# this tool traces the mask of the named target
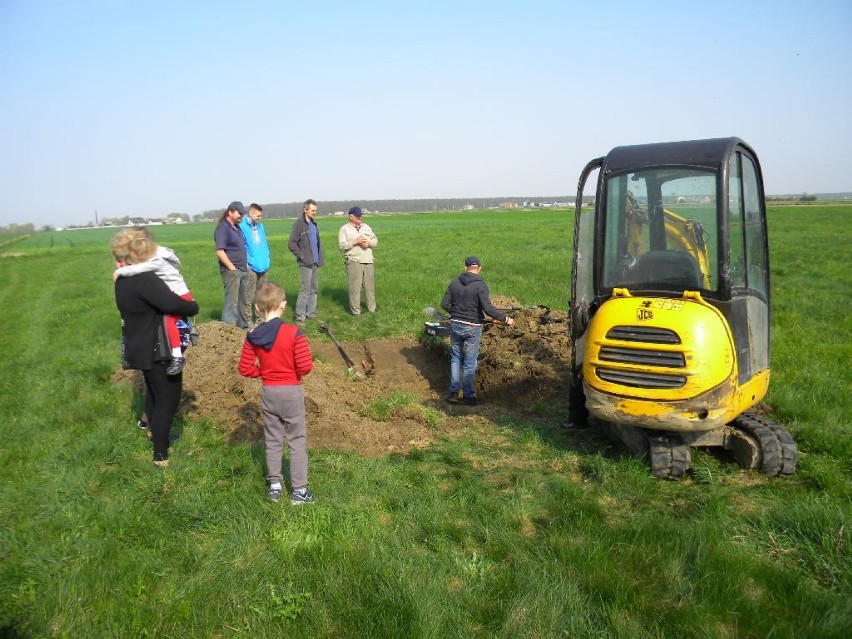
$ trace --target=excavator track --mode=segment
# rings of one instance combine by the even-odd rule
[[[789,477],[795,473],[797,462],[797,447],[791,435],[786,429],[763,416],[750,413],[743,413],[729,424],[754,438],[758,445],[759,453],[757,467],[761,473],[773,477]]]
[[[689,468],[691,459],[688,447],[679,436],[673,433],[664,433],[657,431],[647,433],[648,447],[648,458],[651,468],[652,474],[656,477],[664,479],[679,480]]]

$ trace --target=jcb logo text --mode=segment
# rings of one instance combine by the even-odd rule
[[[637,317],[638,321],[644,321],[648,320],[653,319],[653,313],[650,309],[640,308],[637,311]]]

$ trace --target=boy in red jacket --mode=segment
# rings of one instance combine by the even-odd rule
[[[312,354],[306,337],[298,326],[286,324],[281,320],[286,304],[284,289],[276,283],[268,282],[257,291],[255,307],[262,323],[247,333],[237,370],[243,376],[262,379],[262,408],[265,424],[264,428],[267,470],[267,494],[272,501],[278,501],[282,493],[282,473],[283,442],[285,435],[290,452],[291,504],[296,505],[316,502],[316,497],[307,490],[307,440],[304,395],[300,381],[303,376],[311,372],[313,365]]]

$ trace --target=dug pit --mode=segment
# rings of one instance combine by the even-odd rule
[[[475,419],[496,421],[509,416],[557,421],[567,413],[567,383],[570,364],[568,328],[564,313],[538,307],[511,311],[515,326],[484,326],[475,386],[482,402],[474,407],[451,405],[443,401],[448,384],[449,368],[446,342],[432,337],[356,341],[343,344],[357,368],[358,375],[350,374],[335,345],[323,336],[309,339],[315,362],[314,370],[304,378],[309,447],[350,450],[368,457],[429,446],[433,441],[457,431]],[[263,425],[260,407],[261,380],[244,378],[235,371],[246,332],[216,321],[199,325],[200,343],[187,350],[181,411],[189,417],[204,417],[222,428],[229,443],[263,441]],[[413,402],[403,402],[382,420],[369,407],[396,395],[410,398]],[[138,373],[123,372],[116,377],[141,385]],[[511,298],[493,298],[496,306],[519,306]]]

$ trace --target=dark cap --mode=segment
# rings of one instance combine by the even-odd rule
[[[228,210],[234,210],[238,211],[242,215],[246,215],[246,210],[242,202],[238,201],[233,201],[228,205]]]
[[[481,266],[481,263],[478,257],[474,256],[466,257],[465,264],[466,267],[477,266],[477,267]]]
[[[353,215],[357,217],[362,217],[363,213],[361,208],[357,206],[354,206],[349,209],[348,213],[349,215]]]

